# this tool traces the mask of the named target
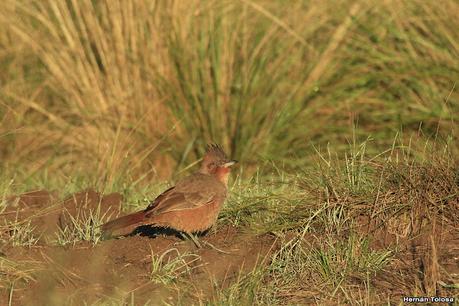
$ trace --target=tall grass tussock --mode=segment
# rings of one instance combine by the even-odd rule
[[[278,1],[7,1],[1,3],[0,24],[1,105],[0,137],[3,168],[20,169],[21,177],[31,177],[48,171],[62,179],[80,173],[91,173],[91,180],[102,187],[113,186],[120,176],[136,181],[157,176],[164,177],[197,157],[205,142],[212,140],[220,142],[249,166],[264,159],[279,161],[292,167],[304,165],[313,151],[310,144],[343,143],[342,139],[351,137],[351,124],[358,122],[358,139],[363,140],[370,134],[378,144],[386,145],[401,128],[408,135],[421,129],[429,137],[436,135],[439,128],[456,138],[458,57],[459,50],[455,1],[446,1],[441,6],[433,1],[414,1],[402,3],[396,1],[333,2],[296,1],[287,6]]]

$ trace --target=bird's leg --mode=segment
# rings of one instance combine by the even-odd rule
[[[190,233],[181,233],[181,235],[184,239],[188,239],[191,240],[198,249],[202,248],[201,244],[199,242],[198,238],[192,234]]]
[[[210,247],[218,252],[226,254],[231,254],[231,253],[224,251],[216,247],[210,243],[205,241],[199,241],[198,237],[190,233],[181,233],[182,237],[185,239],[190,239],[195,245],[198,249],[201,249],[202,247],[201,242],[205,245]]]
[[[231,253],[224,251],[216,247],[210,243],[205,241],[202,242],[207,246],[211,246],[210,247],[218,252],[225,254],[231,254]]]

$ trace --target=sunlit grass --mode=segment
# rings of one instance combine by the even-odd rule
[[[34,273],[43,268],[43,266],[41,263],[33,261],[13,261],[1,256],[0,259],[0,273],[2,276],[0,279],[0,285],[3,289],[7,289],[13,284],[21,282],[21,281],[27,283],[35,281]]]
[[[17,219],[15,223],[3,225],[5,226],[1,227],[9,230],[8,239],[3,242],[9,243],[13,246],[31,246],[36,245],[40,238],[36,231],[36,227],[32,225],[30,220],[26,222],[19,223]]]
[[[200,260],[199,255],[188,253],[181,254],[176,248],[172,248],[159,255],[151,253],[151,264],[150,279],[156,283],[166,285],[177,282],[179,278],[190,274],[193,269],[199,266],[195,263]]]
[[[104,216],[101,217],[100,210],[90,210],[86,212],[81,212],[78,216],[73,216],[70,214],[66,214],[65,216],[68,221],[63,227],[59,227],[56,237],[55,242],[59,245],[64,246],[68,244],[74,244],[81,241],[87,241],[96,244],[101,241],[102,233],[100,227],[104,222],[103,221]]]

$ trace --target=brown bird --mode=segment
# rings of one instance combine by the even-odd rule
[[[176,186],[169,188],[161,194],[144,210],[130,214],[108,222],[101,227],[104,237],[113,237],[127,235],[131,233],[139,226],[150,225],[154,227],[168,228],[188,234],[202,232],[210,228],[216,221],[220,210],[227,196],[227,189],[228,179],[231,169],[229,168],[238,161],[233,160],[229,160],[223,150],[217,145],[208,145],[199,171],[177,182]]]

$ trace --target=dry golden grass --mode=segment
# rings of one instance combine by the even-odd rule
[[[279,1],[88,1],[6,1],[0,3],[0,66],[3,72],[0,78],[0,139],[2,164],[24,178],[53,173],[66,181],[77,172],[89,175],[95,184],[107,188],[120,185],[121,177],[137,182],[157,176],[166,177],[197,158],[206,142],[219,141],[249,167],[261,159],[271,159],[293,167],[310,163],[311,144],[343,143],[342,138],[351,136],[353,123],[358,122],[357,139],[371,135],[383,146],[393,139],[395,131],[402,129],[408,135],[422,127],[428,138],[444,130],[456,139],[457,103],[458,96],[455,83],[458,79],[457,58],[459,51],[458,21],[454,13],[458,9],[457,2],[448,0],[440,6],[434,1],[414,1],[402,3],[395,1],[365,1],[336,3],[319,1],[305,3],[298,1],[286,6]],[[438,137],[441,141],[446,135],[439,133]]]

